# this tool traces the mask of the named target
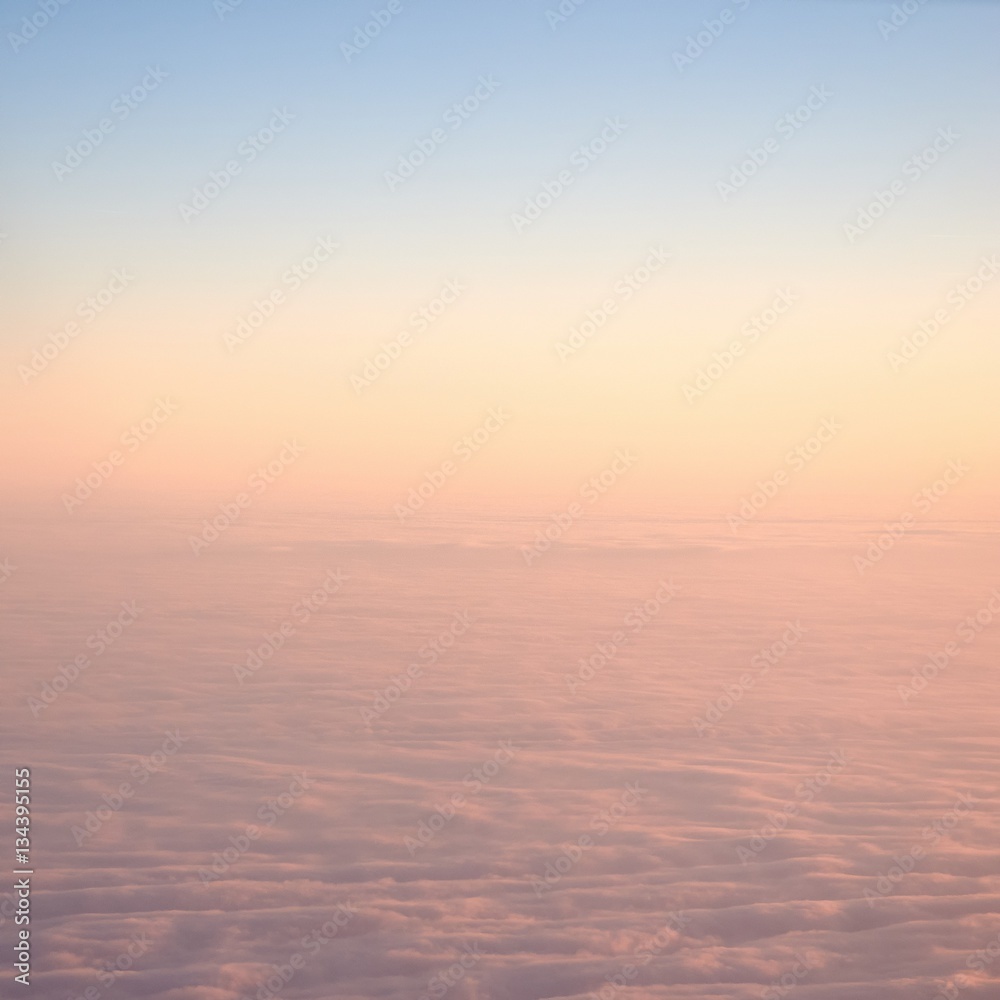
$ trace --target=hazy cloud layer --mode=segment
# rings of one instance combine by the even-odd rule
[[[235,1000],[268,989],[292,1000],[415,1000],[425,994],[471,1000],[607,997],[733,1000],[793,994],[802,1000],[878,1000],[934,996],[950,981],[970,1000],[996,995],[999,965],[973,959],[1000,934],[995,716],[997,627],[987,623],[966,643],[955,630],[990,601],[997,544],[985,534],[933,532],[907,538],[864,576],[853,565],[869,534],[802,525],[758,531],[750,542],[689,524],[612,539],[595,526],[526,567],[517,545],[532,536],[511,525],[447,546],[428,533],[418,544],[378,525],[331,525],[316,543],[313,525],[243,528],[197,559],[185,544],[187,522],[151,526],[91,524],[101,548],[74,547],[26,522],[14,543],[18,573],[5,583],[8,758],[33,767],[37,849],[33,923],[36,997],[64,1000],[94,986],[103,996],[157,1000]],[[33,712],[29,702],[80,652],[91,662],[55,699]],[[902,697],[915,669],[954,639],[961,649],[922,689]],[[87,640],[132,600],[142,613],[100,654]],[[285,624],[285,640],[240,682],[235,669]],[[346,578],[338,591],[301,608],[335,569]],[[444,640],[459,613],[471,624]],[[664,581],[676,592],[655,606]]]

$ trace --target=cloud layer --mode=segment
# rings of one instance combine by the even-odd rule
[[[618,533],[594,524],[527,567],[517,546],[531,537],[530,524],[504,525],[476,537],[447,525],[415,542],[376,524],[259,524],[235,532],[197,559],[186,545],[187,521],[77,526],[78,546],[25,522],[4,593],[10,690],[7,759],[33,768],[35,996],[199,1000],[277,995],[312,1000],[540,1000],[602,998],[869,1000],[936,996],[949,982],[970,1000],[996,992],[998,964],[974,956],[998,937],[995,632],[987,622],[965,643],[955,630],[990,601],[990,537],[937,531],[913,535],[862,576],[852,560],[870,541],[864,530],[804,525],[762,529],[748,542],[693,525]],[[907,698],[900,689],[952,639],[960,651]],[[111,645],[89,642],[133,600],[141,612]],[[81,652],[91,662],[46,704],[41,691]],[[240,680],[234,668],[256,652],[262,665]],[[321,601],[322,583],[338,568],[346,579]]]

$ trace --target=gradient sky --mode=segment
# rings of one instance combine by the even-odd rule
[[[179,408],[101,487],[99,504],[135,494],[192,495],[212,510],[294,437],[306,451],[270,493],[269,503],[352,499],[387,513],[499,405],[512,416],[432,502],[565,504],[624,447],[638,462],[607,499],[610,505],[730,512],[828,417],[844,427],[778,496],[767,515],[860,512],[895,517],[954,459],[973,470],[935,510],[940,517],[985,515],[1000,492],[996,469],[997,282],[989,283],[898,373],[887,357],[1000,247],[996,194],[999,11],[993,3],[931,0],[886,39],[877,26],[893,5],[849,0],[734,0],[732,23],[683,71],[673,58],[726,4],[586,0],[565,22],[550,26],[545,0],[475,3],[409,0],[364,50],[347,59],[341,47],[381,4],[243,1],[222,17],[209,0],[91,3],[73,0],[16,52],[10,37],[39,6],[18,0],[3,15],[1,275],[7,318],[0,341],[0,418],[8,432],[0,475],[5,496],[59,511],[63,494],[166,396]],[[671,258],[574,357],[562,361],[555,348],[654,247]],[[247,343],[230,353],[222,339],[326,236],[340,247]],[[391,192],[384,177],[483,76],[500,85],[404,184]],[[682,391],[783,288],[794,291],[796,304],[694,403]],[[357,393],[350,380],[451,279],[467,289],[372,385]],[[37,377],[25,382],[17,371],[122,267],[135,278]],[[871,229],[851,244],[843,226],[897,177],[907,190]],[[517,233],[511,215],[568,167],[576,180],[535,223]],[[770,136],[780,141],[767,163],[726,203],[715,185]],[[186,222],[178,208],[233,158],[243,169],[201,215]],[[609,117],[627,128],[582,174],[570,166],[574,150],[598,136]],[[81,165],[60,179],[53,165],[106,117],[114,126]],[[794,136],[780,138],[774,126],[816,87],[832,94]],[[267,124],[277,108],[295,117],[250,164],[239,145]],[[111,111],[118,95],[142,83],[150,66],[168,75],[124,120]],[[959,137],[917,181],[903,167],[942,130]]]

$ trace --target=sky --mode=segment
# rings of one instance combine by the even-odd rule
[[[0,753],[30,772],[32,989],[41,1000],[143,996],[155,1000],[684,1000],[939,1000],[996,996],[1000,950],[997,844],[997,366],[999,5],[983,0],[363,0],[9,0],[0,16],[0,292],[0,607],[5,685]],[[21,897],[0,885],[0,935],[13,934]]]
[[[274,506],[342,503],[389,514],[429,477],[446,479],[422,508],[561,510],[624,451],[631,464],[607,495],[608,509],[726,515],[782,473],[768,516],[899,516],[956,461],[970,470],[934,510],[942,519],[987,517],[999,492],[996,456],[997,129],[996,5],[932,0],[891,21],[893,5],[856,0],[744,0],[678,3],[518,0],[472,5],[434,0],[365,3],[181,1],[42,5],[18,1],[5,8],[2,45],[0,271],[7,317],[0,339],[0,418],[8,430],[0,479],[7,500],[61,512],[79,479],[97,472],[90,507],[136,499],[223,504],[292,440],[301,452],[267,496]]]

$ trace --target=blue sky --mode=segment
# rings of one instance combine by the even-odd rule
[[[926,393],[952,392],[949,372],[996,361],[995,324],[980,314],[976,327],[937,352],[941,387],[883,382],[885,352],[999,242],[996,194],[999,11],[994,3],[928,0],[886,38],[879,25],[895,4],[857,0],[761,0],[674,2],[587,0],[554,26],[552,0],[477,3],[405,0],[367,47],[347,59],[342,48],[383,4],[244,1],[222,16],[210,0],[96,3],[72,0],[15,52],[9,37],[42,8],[19,0],[5,13],[0,125],[8,147],[0,175],[7,197],[0,216],[0,274],[11,320],[4,334],[2,385],[17,389],[16,366],[118,267],[131,267],[137,279],[66,372],[67,388],[101,399],[123,382],[161,392],[155,378],[173,366],[203,377],[205,399],[228,386],[246,408],[257,389],[235,389],[238,371],[265,385],[274,364],[311,399],[349,391],[349,375],[446,279],[461,278],[473,289],[451,319],[464,335],[412,353],[397,377],[397,407],[436,424],[426,454],[502,398],[546,399],[563,424],[559,447],[572,448],[573,420],[596,436],[586,394],[604,397],[608,419],[653,430],[662,398],[677,400],[682,382],[783,286],[798,289],[803,302],[752,379],[732,379],[716,398],[731,394],[719,434],[738,410],[766,397],[775,404],[754,434],[788,437],[787,423],[810,428],[840,400],[865,399],[860,420],[927,421]],[[653,245],[671,254],[670,272],[566,380],[553,365],[553,344]],[[322,236],[336,239],[344,250],[234,369],[219,352],[220,337]],[[850,242],[843,228],[944,131],[956,137],[861,240]],[[511,218],[569,168],[573,180],[531,226],[518,233]],[[447,139],[394,191],[385,178],[438,127]],[[184,220],[181,209],[235,158],[241,168],[196,217]],[[768,161],[727,201],[717,185],[769,141]],[[106,117],[113,126],[72,172],[53,168]],[[449,110],[485,80],[492,90],[455,130],[444,124]],[[142,84],[151,67],[166,75],[134,108],[115,118],[118,95]],[[608,121],[621,122],[620,134],[579,171],[573,152],[597,140]],[[778,135],[775,123],[820,91],[827,96],[792,134]],[[725,28],[688,66],[676,62],[707,21]],[[277,114],[285,121],[250,163],[243,144]],[[461,418],[440,401],[448,392],[464,401]],[[709,424],[692,454],[711,446]]]
[[[10,198],[4,221],[7,232],[31,229],[34,247],[21,266],[81,245],[113,255],[113,242],[137,238],[136,227],[160,246],[185,242],[174,207],[280,106],[293,112],[296,121],[234,189],[233,206],[199,219],[202,239],[220,238],[228,259],[257,251],[244,234],[264,230],[279,239],[305,216],[361,233],[373,225],[390,229],[396,253],[420,244],[447,254],[457,226],[481,248],[505,249],[507,215],[610,115],[623,117],[630,129],[571,212],[554,213],[538,243],[549,253],[548,236],[589,251],[587,233],[604,240],[629,240],[643,228],[669,229],[694,242],[751,232],[764,216],[791,242],[822,213],[848,209],[946,124],[965,133],[952,165],[971,204],[947,203],[965,233],[995,229],[977,201],[998,147],[989,123],[996,110],[995,30],[1000,19],[992,4],[931,0],[886,41],[875,26],[893,5],[855,0],[752,0],[744,11],[730,3],[735,20],[691,66],[678,73],[672,54],[725,6],[714,2],[661,4],[588,0],[553,30],[544,15],[554,2],[406,3],[368,47],[348,63],[339,48],[368,17],[372,4],[270,3],[246,0],[221,19],[209,1],[89,4],[73,0],[25,46],[4,53],[6,162],[1,176]],[[770,169],[721,218],[713,183],[818,83],[835,94],[816,122],[788,143]],[[495,76],[501,87],[412,181],[390,197],[382,174],[468,92],[482,73]],[[141,81],[147,65],[162,67],[169,77],[72,176],[58,181],[51,162],[104,115],[117,94]],[[949,227],[929,196],[912,229]],[[4,29],[15,30],[35,4],[10,6]]]

